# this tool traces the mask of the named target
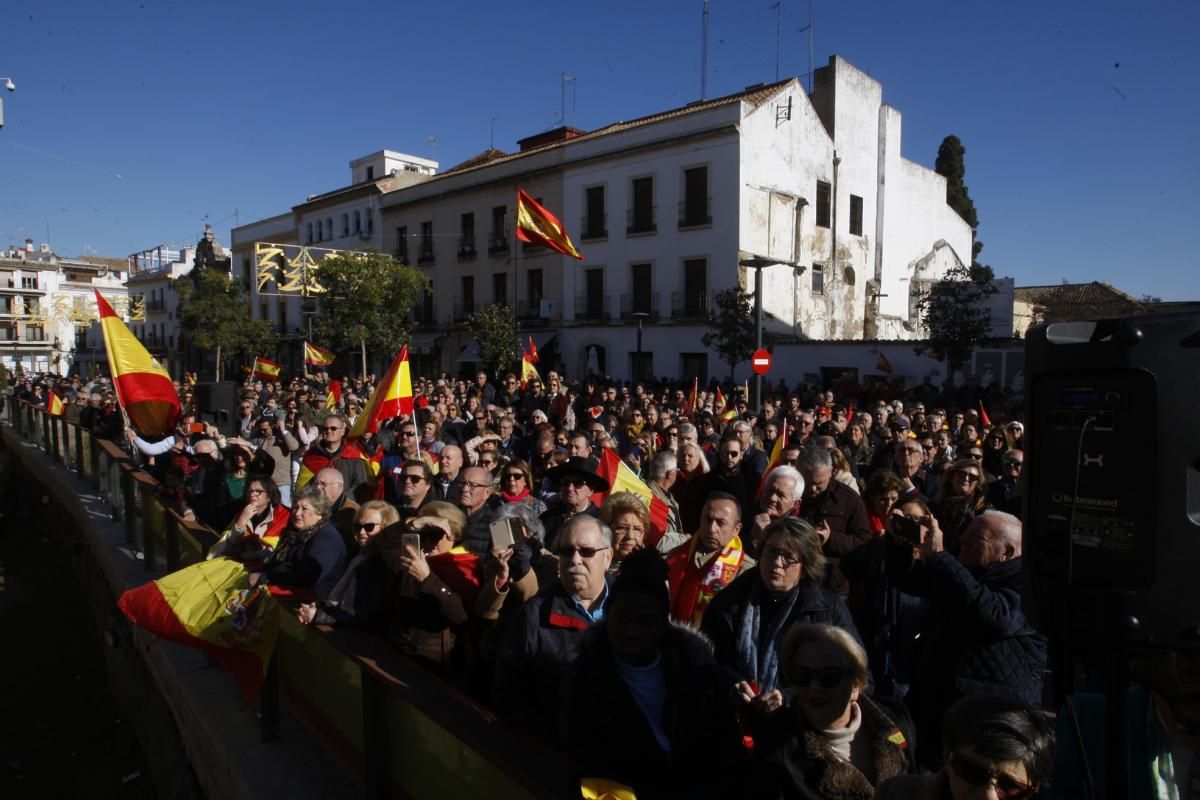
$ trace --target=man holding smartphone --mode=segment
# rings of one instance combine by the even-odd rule
[[[281,496],[281,504],[290,509],[292,492],[291,481],[291,454],[300,449],[300,442],[289,432],[284,427],[275,416],[263,416],[257,422],[249,443],[255,450],[269,456],[273,461],[272,479],[279,489]]]

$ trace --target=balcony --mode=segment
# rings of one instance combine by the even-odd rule
[[[468,237],[466,236],[460,238],[457,254],[459,260],[470,260],[475,258],[477,254],[474,235]]]
[[[622,294],[620,300],[620,311],[621,319],[630,320],[633,313],[646,313],[649,321],[656,321],[660,318],[659,307],[659,293],[650,293],[648,294]]]
[[[627,235],[643,234],[656,232],[656,206],[642,206],[627,210]]]
[[[453,308],[453,320],[457,323],[462,323],[467,321],[468,317],[472,315],[476,310],[476,306],[473,299],[464,302],[462,298],[456,298]]]
[[[691,319],[704,319],[709,316],[711,308],[711,292],[706,290],[686,292],[682,291],[672,292],[671,299],[671,317],[676,320]]]
[[[418,257],[418,265],[424,266],[434,263],[435,259],[435,251],[432,242],[422,243]]]
[[[588,295],[575,297],[575,316],[576,320],[597,321],[608,321],[609,317],[609,297],[606,295],[599,297]]]
[[[488,237],[488,252],[493,255],[501,253],[508,253],[509,243],[507,234],[494,232]]]
[[[165,300],[148,300],[146,303],[146,310],[148,313],[153,312],[165,312]]]
[[[679,217],[678,228],[684,228],[710,226],[712,222],[711,211],[711,196],[704,200],[703,205],[697,202],[691,203],[682,200],[679,204]]]
[[[418,327],[428,327],[435,326],[437,323],[435,311],[432,302],[419,302],[412,307],[411,318],[414,325]]]
[[[607,212],[599,215],[584,215],[581,219],[581,233],[580,237],[581,241],[603,239],[607,238]]]

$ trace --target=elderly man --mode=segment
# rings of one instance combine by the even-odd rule
[[[753,566],[755,562],[746,552],[739,536],[742,527],[740,505],[735,497],[719,493],[709,497],[702,510],[700,525],[695,535],[668,554],[668,580],[671,592],[672,616],[676,621],[698,626],[712,598],[727,586],[740,574]]]
[[[546,537],[546,547],[553,552],[557,547],[557,533],[567,521],[577,515],[583,515],[599,518],[599,509],[591,500],[593,493],[609,490],[609,485],[596,471],[595,463],[589,459],[570,457],[565,462],[547,473],[547,477],[557,485],[559,492],[557,503],[541,515]]]
[[[918,439],[900,438],[893,445],[892,468],[905,485],[904,496],[907,500],[914,498],[929,500],[937,494],[939,480],[937,475],[930,470],[926,463],[924,446]]]
[[[986,511],[971,522],[961,540],[959,557],[940,551],[932,540],[914,548],[908,541],[892,541],[886,556],[887,574],[904,593],[933,599],[939,611],[934,629],[926,636],[914,674],[914,685],[906,703],[924,737],[938,731],[938,721],[950,705],[963,694],[984,694],[1005,697],[1032,707],[1040,706],[1047,642],[1031,626],[1023,614],[1021,588],[1022,523],[1018,518],[1000,511]],[[933,742],[932,754],[940,761],[941,749]]]
[[[339,415],[330,414],[325,416],[319,429],[319,439],[311,445],[301,461],[301,473],[296,485],[297,490],[301,488],[321,470],[327,467],[337,469],[343,476],[346,494],[353,496],[358,487],[367,483],[368,478],[362,453],[354,443],[346,441],[347,421]]]
[[[329,499],[331,504],[330,521],[338,530],[348,547],[355,542],[352,527],[359,505],[345,490],[345,480],[343,475],[337,468],[327,467],[319,471],[311,483],[313,487],[319,490]]]
[[[547,743],[555,743],[562,732],[556,721],[559,714],[559,691],[578,655],[585,631],[603,618],[608,596],[606,573],[613,556],[613,533],[603,522],[587,515],[576,515],[563,524],[555,552],[559,561],[559,582],[526,603],[515,617],[497,658],[493,697],[500,716],[512,725]]]
[[[646,467],[647,484],[653,495],[661,501],[668,509],[666,528],[662,536],[655,542],[647,540],[645,545],[653,547],[665,555],[687,540],[687,534],[683,531],[678,503],[670,491],[678,476],[678,464],[676,454],[670,450],[663,450],[655,454]]]
[[[499,499],[494,497],[493,477],[486,468],[479,466],[469,466],[462,470],[456,505],[467,515],[467,523],[460,544],[471,552],[481,556],[491,551],[490,523],[495,519],[495,510],[500,504]]]
[[[458,495],[458,483],[464,462],[463,449],[456,444],[446,444],[442,449],[439,456],[439,468],[434,481],[434,487],[436,498],[452,502]]]
[[[832,458],[827,450],[817,447],[807,447],[800,454],[796,464],[805,481],[804,496],[799,516],[811,524],[822,538],[828,567],[825,577],[825,586],[846,598],[850,587],[838,564],[840,557],[870,540],[871,536],[870,525],[865,507],[860,497],[842,483],[832,480]]]
[[[758,498],[758,513],[754,516],[749,546],[750,551],[754,554],[760,553],[762,543],[761,536],[771,523],[778,519],[797,516],[804,493],[805,485],[804,479],[798,470],[786,464],[782,464],[771,471],[765,480]]]

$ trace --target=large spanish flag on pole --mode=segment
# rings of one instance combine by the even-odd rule
[[[584,257],[577,250],[558,219],[545,208],[538,203],[523,190],[518,188],[516,223],[516,236],[520,241],[543,246],[580,260]]]
[[[349,434],[349,438],[356,438],[368,432],[375,433],[380,423],[399,416],[413,413],[413,392],[408,355],[408,346],[404,345],[396,358],[374,390],[366,406],[357,417],[354,425]]]
[[[181,413],[180,401],[169,374],[149,353],[117,315],[107,300],[96,290],[97,305],[110,369],[119,402],[135,428],[143,436],[164,434],[172,431]]]
[[[611,448],[604,448],[596,472],[609,483],[610,489],[603,497],[619,492],[630,492],[641,498],[649,511],[650,527],[645,539],[645,546],[654,547],[667,530],[669,509]]]
[[[305,363],[314,366],[327,366],[333,364],[336,355],[331,351],[317,346],[306,341],[304,342],[304,357]]]

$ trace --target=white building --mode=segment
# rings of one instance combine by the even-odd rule
[[[177,314],[178,300],[173,283],[175,279],[192,272],[197,247],[184,244],[165,243],[128,256],[130,271],[126,286],[131,297],[141,300],[145,312],[138,321],[130,321],[130,329],[154,357],[173,375],[179,375],[183,369],[183,356],[180,345],[180,325]]]

